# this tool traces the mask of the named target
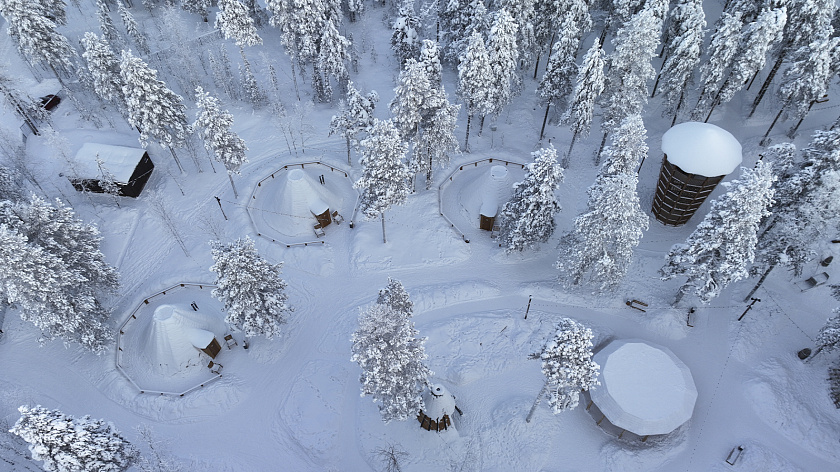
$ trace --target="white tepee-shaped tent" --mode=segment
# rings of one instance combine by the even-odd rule
[[[506,166],[493,165],[474,180],[465,186],[462,195],[462,203],[472,221],[479,220],[479,228],[490,230],[500,207],[509,200],[513,193],[512,187],[513,183],[511,175]]]
[[[293,169],[288,172],[284,189],[280,196],[280,212],[292,216],[291,223],[296,233],[311,233],[313,225],[320,222],[322,225],[329,224],[329,214],[331,206],[335,207],[337,203],[334,195],[322,185],[318,184],[305,172],[301,169]]]
[[[447,429],[451,426],[451,417],[457,409],[456,405],[455,398],[443,385],[437,384],[433,384],[423,396],[425,407],[417,417],[424,429],[430,430],[441,431]]]
[[[227,325],[220,316],[196,311],[189,308],[183,308],[173,305],[165,304],[156,308],[146,336],[146,353],[150,359],[152,366],[162,373],[170,375],[180,372],[193,365],[199,365],[201,358],[201,350],[205,349],[216,339],[222,339],[227,330]]]

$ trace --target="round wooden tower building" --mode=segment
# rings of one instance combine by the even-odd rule
[[[686,122],[672,127],[662,137],[662,149],[664,156],[652,206],[652,211],[656,219],[665,225],[678,226],[685,224],[693,215],[722,179],[738,167],[742,160],[742,149],[740,143],[728,132],[712,124],[696,122]]]

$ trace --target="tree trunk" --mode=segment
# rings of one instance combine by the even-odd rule
[[[576,140],[578,134],[578,130],[575,128],[568,151],[562,162],[561,167],[568,168],[570,161],[571,157],[571,153]]]
[[[529,424],[535,412],[537,407],[541,402],[548,389],[548,382],[546,382],[536,398],[526,418],[526,422]]]
[[[769,87],[774,77],[781,65],[784,59],[785,51],[783,50],[779,55],[773,67],[770,71],[768,75],[758,93],[753,103],[752,109],[748,116],[748,118],[752,117],[756,110],[758,106]]]
[[[761,146],[765,146],[768,142],[768,138],[771,131],[777,122],[781,115],[784,110],[784,106],[777,114],[770,126],[764,135],[760,143]]]
[[[650,95],[651,98],[655,97],[655,96],[661,76],[661,69],[659,75],[658,73],[654,84],[654,85],[652,89],[651,96]]]
[[[810,111],[815,101],[812,101],[809,105],[808,109],[804,115],[799,119],[795,126],[790,129],[787,135],[792,140],[795,136],[797,131],[804,119]]]
[[[467,115],[466,129],[465,142],[464,151],[468,153],[470,152],[468,143],[469,141],[469,136],[471,123],[473,115],[471,113]]]
[[[385,226],[384,211],[381,214],[381,220],[383,239],[383,243],[387,243],[385,230]]]
[[[479,130],[478,135],[480,138],[482,136],[485,118],[485,115],[482,115],[480,121],[480,126]]]
[[[290,56],[291,68],[291,74],[293,78],[294,87],[296,95],[298,101],[302,100],[300,98],[298,86],[296,78],[295,65],[295,58]]]
[[[172,155],[181,173],[184,173],[184,170],[177,156],[172,147],[167,146],[167,147]]]
[[[544,120],[543,120],[539,138],[539,141],[543,141],[542,140],[544,136],[544,130],[546,125],[547,119],[549,113],[550,103],[546,104],[546,108],[544,116]]]
[[[760,70],[758,71],[756,71],[753,76],[749,81],[746,88],[748,90],[750,89],[753,83],[756,79],[758,76],[760,72]]]
[[[238,193],[234,184],[231,173],[229,172],[228,171],[228,176],[232,187],[235,198],[239,199],[238,198]]]
[[[744,299],[745,302],[749,302],[751,298],[764,282],[767,277],[777,264],[777,262],[773,262],[762,275],[759,279],[755,286],[753,287],[749,293]]]
[[[349,134],[347,134],[347,130],[345,130],[346,145],[347,149],[347,154],[348,166],[352,167],[351,158],[351,151],[350,147],[351,147]]]
[[[608,135],[609,134],[605,132],[603,135],[599,148],[595,157],[595,163],[597,166],[600,162],[600,157],[605,145]]]
[[[685,88],[684,86],[681,92],[679,100],[674,112],[674,115],[672,119],[671,128],[675,125],[680,110],[684,102],[685,92]]]
[[[541,54],[538,53],[536,58],[534,71],[533,78],[535,81],[537,77],[540,60]]]

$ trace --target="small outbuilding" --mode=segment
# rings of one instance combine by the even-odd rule
[[[732,134],[712,124],[696,122],[686,122],[672,127],[662,137],[663,161],[652,206],[652,211],[656,219],[665,225],[680,226],[688,222],[693,215],[722,179],[737,168],[742,163],[742,146]]]
[[[508,175],[507,168],[503,166],[493,165],[482,189],[482,198],[479,212],[480,216],[479,228],[483,230],[492,231],[500,206],[504,204],[509,192]]]
[[[154,166],[146,150],[140,148],[92,143],[84,143],[75,156],[74,176],[70,177],[70,182],[76,190],[105,193],[101,180],[105,173],[112,175],[120,196],[135,197],[139,196],[150,177]],[[97,162],[97,156],[102,162],[102,169]]]
[[[321,229],[332,223],[329,204],[324,200],[329,199],[326,195],[326,191],[320,191],[312,178],[301,169],[293,169],[288,172],[286,186],[283,199],[292,216],[305,220],[314,217]]]
[[[433,384],[423,396],[423,400],[425,405],[425,410],[420,411],[417,418],[422,428],[431,431],[442,431],[447,429],[452,425],[451,418],[455,411],[459,411],[456,405],[454,396],[442,385],[438,384]]]
[[[600,385],[590,391],[592,401],[611,424],[640,436],[661,435],[670,433],[691,418],[697,397],[697,390],[689,368],[667,348],[639,339],[613,341],[593,356],[593,360],[601,366],[599,377]]]

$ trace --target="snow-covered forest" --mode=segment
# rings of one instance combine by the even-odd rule
[[[0,383],[0,471],[222,471],[327,470],[826,471],[840,468],[840,274],[840,130],[840,10],[833,0],[0,0]]]

